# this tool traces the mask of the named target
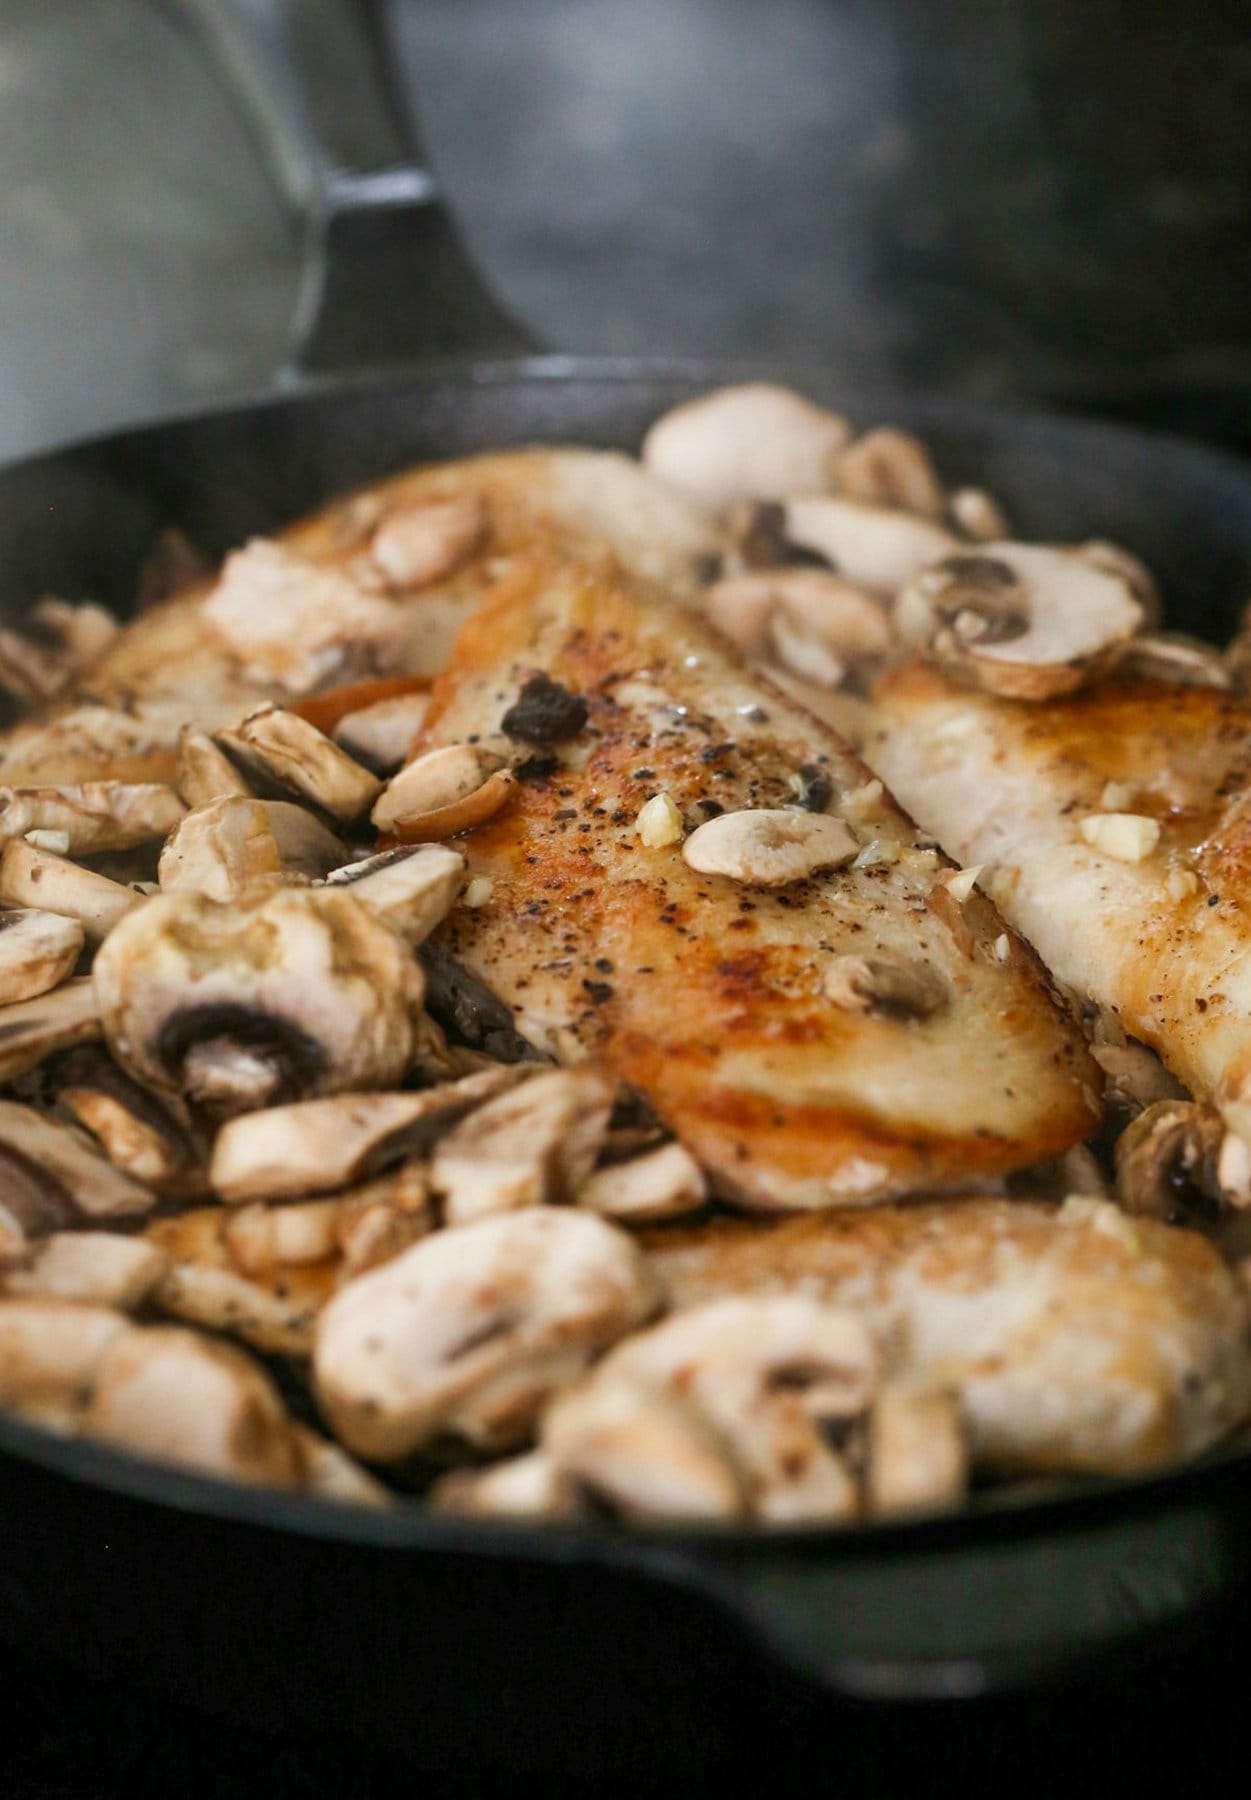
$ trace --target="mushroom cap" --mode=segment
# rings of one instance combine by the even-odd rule
[[[627,1235],[592,1215],[570,1210],[536,1207],[442,1230],[343,1288],[318,1316],[313,1371],[320,1405],[337,1435],[355,1453],[378,1460],[399,1459],[446,1432],[483,1447],[504,1449],[523,1441],[550,1395],[579,1376],[597,1353],[650,1316],[659,1305],[660,1290],[642,1254]]]
[[[171,833],[162,850],[158,865],[159,886],[166,891],[192,890],[218,901],[231,901],[264,879],[282,873],[282,863],[272,828],[262,803],[250,797],[224,795],[188,812]]]
[[[70,973],[84,942],[84,930],[79,922],[52,912],[33,909],[0,909],[0,1005],[31,999],[52,989]]]
[[[726,386],[678,405],[653,423],[644,440],[640,457],[648,470],[709,511],[720,515],[741,501],[781,499],[789,493],[818,491],[829,486],[836,458],[852,436],[847,420],[783,386],[762,381]]]
[[[278,888],[225,905],[194,893],[159,894],[117,926],[97,955],[92,976],[103,1028],[113,1054],[126,1069],[159,1090],[183,1090],[229,1113],[272,1101],[394,1085],[408,1065],[423,988],[420,969],[399,937],[349,894],[338,890]],[[220,1081],[210,1094],[214,1066]]]
[[[948,557],[921,572],[898,596],[895,616],[902,638],[989,691],[1017,699],[1043,699],[1074,690],[1125,647],[1144,622],[1144,610],[1126,575],[1061,548],[999,541]]]

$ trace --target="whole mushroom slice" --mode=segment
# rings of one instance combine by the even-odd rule
[[[614,1084],[595,1068],[585,1065],[541,1073],[481,1106],[437,1144],[431,1167],[432,1186],[443,1198],[446,1222],[457,1226],[503,1211],[572,1200],[590,1173],[606,1137],[614,1100]]]
[[[51,912],[34,909],[2,909],[0,913],[0,1006],[33,998],[55,987],[70,974],[84,943],[84,930],[77,921]]]
[[[334,889],[278,888],[225,905],[194,893],[159,894],[115,929],[97,954],[92,976],[101,1019],[112,1053],[136,1078],[160,1091],[179,1093],[221,1118],[284,1100],[395,1085],[408,1065],[423,988],[420,969],[399,937],[349,894]]]
[[[821,870],[836,868],[852,860],[861,846],[841,819],[796,808],[753,808],[724,813],[698,827],[683,843],[682,860],[699,873],[723,876],[752,886],[777,887],[802,881]]]
[[[782,528],[785,541],[823,557],[847,582],[891,598],[926,567],[960,549],[960,541],[950,530],[934,521],[901,510],[834,496],[802,495],[788,499],[784,504]]]
[[[417,1092],[348,1094],[267,1109],[226,1122],[215,1140],[209,1175],[214,1190],[227,1202],[288,1198],[336,1191],[428,1150],[440,1133],[508,1087],[527,1071],[500,1067]]]
[[[281,1488],[299,1487],[304,1470],[298,1441],[278,1391],[267,1374],[246,1353],[177,1326],[127,1330],[111,1339],[95,1367],[91,1395],[81,1415],[80,1429],[89,1436],[150,1459],[186,1467],[236,1482]]]
[[[723,387],[673,408],[652,425],[643,442],[641,457],[646,469],[713,514],[725,514],[739,501],[780,499],[795,492],[821,491],[830,487],[836,460],[851,438],[851,428],[842,416],[818,406],[793,390],[764,381]]]
[[[293,1429],[300,1455],[303,1491],[337,1504],[382,1509],[394,1503],[391,1492],[345,1453],[340,1447],[303,1424],[295,1423]]]
[[[128,783],[117,781],[91,781],[58,786],[0,788],[0,837],[13,840],[34,831],[63,834],[68,851],[76,856],[129,848],[166,836],[186,810],[173,789],[158,783]]]
[[[662,1299],[651,1269],[628,1236],[592,1215],[570,1210],[531,1208],[436,1233],[377,1270],[347,1284],[320,1313],[315,1334],[314,1377],[319,1404],[336,1435],[356,1454],[382,1462],[400,1459],[441,1436],[459,1437],[483,1449],[504,1450],[524,1442],[552,1394],[577,1378],[600,1352],[655,1313]]]
[[[381,791],[381,783],[373,773],[347,755],[334,741],[296,713],[269,705],[215,734],[215,742],[245,771],[253,785],[262,784],[282,795],[290,795],[344,825],[367,813]]]
[[[78,922],[88,940],[99,943],[120,920],[143,904],[145,896],[122,883],[20,839],[13,839],[5,845],[0,860],[0,899],[6,906],[41,909]]]
[[[944,558],[922,572],[898,595],[895,620],[905,642],[984,689],[1013,699],[1040,700],[1072,691],[1121,654],[1144,622],[1144,610],[1124,575],[1046,546],[996,542]]]
[[[185,1117],[125,1073],[101,1045],[84,1045],[59,1055],[47,1072],[47,1081],[59,1107],[71,1113],[77,1122],[97,1140],[111,1163],[133,1179],[161,1193],[183,1197],[202,1191],[203,1183],[199,1151]]]
[[[1123,1131],[1115,1146],[1117,1199],[1126,1212],[1176,1222],[1212,1222],[1225,1204],[1247,1203],[1225,1192],[1221,1177],[1222,1151],[1228,1133],[1218,1109],[1190,1101],[1164,1099],[1146,1107]]]
[[[434,842],[471,829],[494,816],[512,796],[516,779],[499,756],[470,744],[447,745],[421,755],[401,769],[385,787],[370,816],[376,827],[406,843]]]
[[[883,603],[829,570],[810,568],[781,568],[726,576],[703,591],[699,601],[708,618],[749,656],[761,658],[776,652],[778,620],[795,636],[816,640],[845,667],[889,653],[895,640],[891,619]],[[793,671],[803,677],[804,668]]]
[[[141,1238],[106,1232],[56,1232],[37,1245],[23,1265],[4,1277],[5,1294],[60,1298],[133,1312],[147,1300],[168,1269],[168,1258],[159,1248]]]
[[[164,1314],[243,1341],[266,1354],[305,1358],[311,1353],[313,1328],[317,1313],[334,1289],[339,1264],[332,1258],[319,1263],[274,1263],[249,1259],[252,1268],[245,1268],[232,1250],[226,1234],[236,1213],[215,1206],[192,1209],[173,1217],[156,1219],[145,1228],[144,1238],[169,1258],[169,1266],[151,1296],[153,1306]]]
[[[200,808],[226,796],[249,797],[252,790],[230,759],[207,732],[196,726],[188,724],[181,728],[178,739],[175,787],[188,808]]]
[[[859,1484],[831,1439],[866,1416],[878,1386],[878,1356],[864,1320],[796,1294],[717,1301],[681,1312],[611,1350],[582,1389],[599,1397],[602,1406],[568,1416],[582,1395],[558,1403],[544,1423],[542,1446],[562,1470],[583,1481],[590,1477],[586,1427],[602,1431],[604,1408],[616,1408],[616,1464],[620,1510],[662,1518],[675,1499],[666,1440],[685,1436],[696,1467],[703,1468],[709,1445],[718,1445],[727,1483],[742,1494],[746,1512],[761,1519],[847,1519],[860,1512]],[[615,1503],[604,1460],[592,1476],[596,1497]],[[682,1512],[697,1512],[697,1495],[682,1493]],[[657,1413],[656,1398],[680,1407],[680,1415]],[[721,1501],[706,1508],[712,1518],[725,1515]],[[635,1445],[627,1438],[634,1421]],[[668,1417],[668,1432],[656,1428]]]
[[[91,978],[72,979],[44,995],[6,1007],[0,1014],[0,1083],[7,1083],[32,1070],[56,1052],[102,1038],[103,1028]]]
[[[955,1508],[966,1498],[969,1476],[969,1454],[959,1397],[953,1389],[897,1382],[883,1385],[869,1414],[866,1479],[868,1511],[875,1517],[897,1516]]]
[[[56,1298],[11,1297],[0,1300],[0,1406],[56,1430],[73,1431],[89,1399],[99,1368],[110,1345],[133,1329],[123,1314],[113,1309]]]
[[[0,1167],[4,1202],[31,1237],[87,1220],[139,1217],[150,1212],[156,1202],[152,1192],[111,1165],[82,1132],[14,1101],[0,1100]]]
[[[444,845],[426,844],[399,847],[334,870],[326,878],[328,885],[346,888],[412,943],[421,943],[449,915],[465,884],[467,867],[464,855]]]
[[[163,891],[195,891],[215,900],[229,902],[282,873],[283,864],[266,811],[257,799],[226,795],[188,812],[165,841],[158,863],[158,880]]]
[[[667,1143],[644,1154],[595,1170],[577,1189],[576,1200],[580,1207],[623,1222],[652,1222],[686,1215],[700,1209],[707,1199],[707,1182],[697,1162],[680,1143]]]

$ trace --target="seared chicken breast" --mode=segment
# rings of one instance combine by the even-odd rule
[[[431,675],[443,665],[458,627],[517,555],[593,555],[607,545],[624,564],[682,596],[691,593],[724,542],[718,527],[623,455],[580,450],[540,449],[493,454],[411,470],[340,499],[310,517],[228,556],[221,568],[138,614],[76,683],[71,697],[0,734],[0,779],[11,786],[92,780],[104,770],[129,781],[171,779],[175,739],[185,723],[215,728],[270,700],[283,704],[340,683],[378,675]]]
[[[1101,1201],[1071,1200],[1058,1210],[1032,1202],[968,1198],[776,1223],[723,1219],[702,1227],[653,1227],[645,1242],[676,1306],[684,1307],[726,1295],[795,1293],[854,1309],[870,1320],[892,1372],[958,1389],[968,1426],[974,1463],[1011,1473],[1101,1472],[1126,1474],[1198,1454],[1229,1433],[1251,1408],[1247,1307],[1238,1283],[1209,1242],[1197,1234],[1126,1216]]]
[[[983,865],[982,883],[1060,981],[1116,1016],[1125,1031],[1147,1043],[1198,1098],[1207,1099],[1251,1051],[1251,927],[1246,900],[1251,848],[1246,792],[1251,770],[1251,710],[1242,696],[1218,689],[1112,676],[1076,694],[1031,706],[971,690],[929,665],[909,664],[884,677],[877,690],[870,759],[918,819],[962,862]]]
[[[594,1055],[644,1094],[730,1198],[760,1208],[859,1205],[915,1189],[992,1176],[1063,1150],[1093,1129],[1098,1079],[1073,1021],[1057,1006],[1038,963],[983,898],[948,888],[949,869],[840,739],[746,667],[707,626],[634,580],[607,556],[597,568],[535,562],[519,567],[464,629],[427,714],[425,745],[525,751],[515,738],[533,732],[511,803],[461,841],[475,904],[457,910],[441,930],[442,943],[513,1008],[518,1029],[540,1048],[566,1060]],[[555,742],[523,721],[536,672],[557,690]],[[735,859],[734,844],[766,817],[764,863]],[[834,869],[793,846],[841,838]],[[640,830],[647,805],[663,810],[661,833]]]

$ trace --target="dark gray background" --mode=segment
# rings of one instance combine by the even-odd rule
[[[471,246],[496,287],[539,340],[565,349],[815,355],[851,381],[946,387],[980,395],[1066,397],[1152,378],[1250,382],[1251,43],[1245,0],[1205,0],[1183,11],[1157,0],[525,0],[391,0],[383,7],[406,93],[420,101],[425,137]],[[286,354],[300,273],[299,223],[279,201],[244,114],[215,79],[175,0],[0,0],[0,454],[271,381]]]

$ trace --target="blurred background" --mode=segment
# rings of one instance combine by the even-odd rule
[[[532,342],[559,350],[816,358],[850,384],[915,386],[1116,411],[1241,443],[1251,437],[1251,16],[1245,0],[1084,0],[382,0],[371,8],[405,113],[420,111],[421,136],[473,258]],[[302,0],[0,0],[0,455],[286,380],[315,246],[299,194],[258,117],[257,70],[239,72],[238,47]],[[413,345],[380,330],[367,361]],[[366,0],[336,0],[363,20]]]

